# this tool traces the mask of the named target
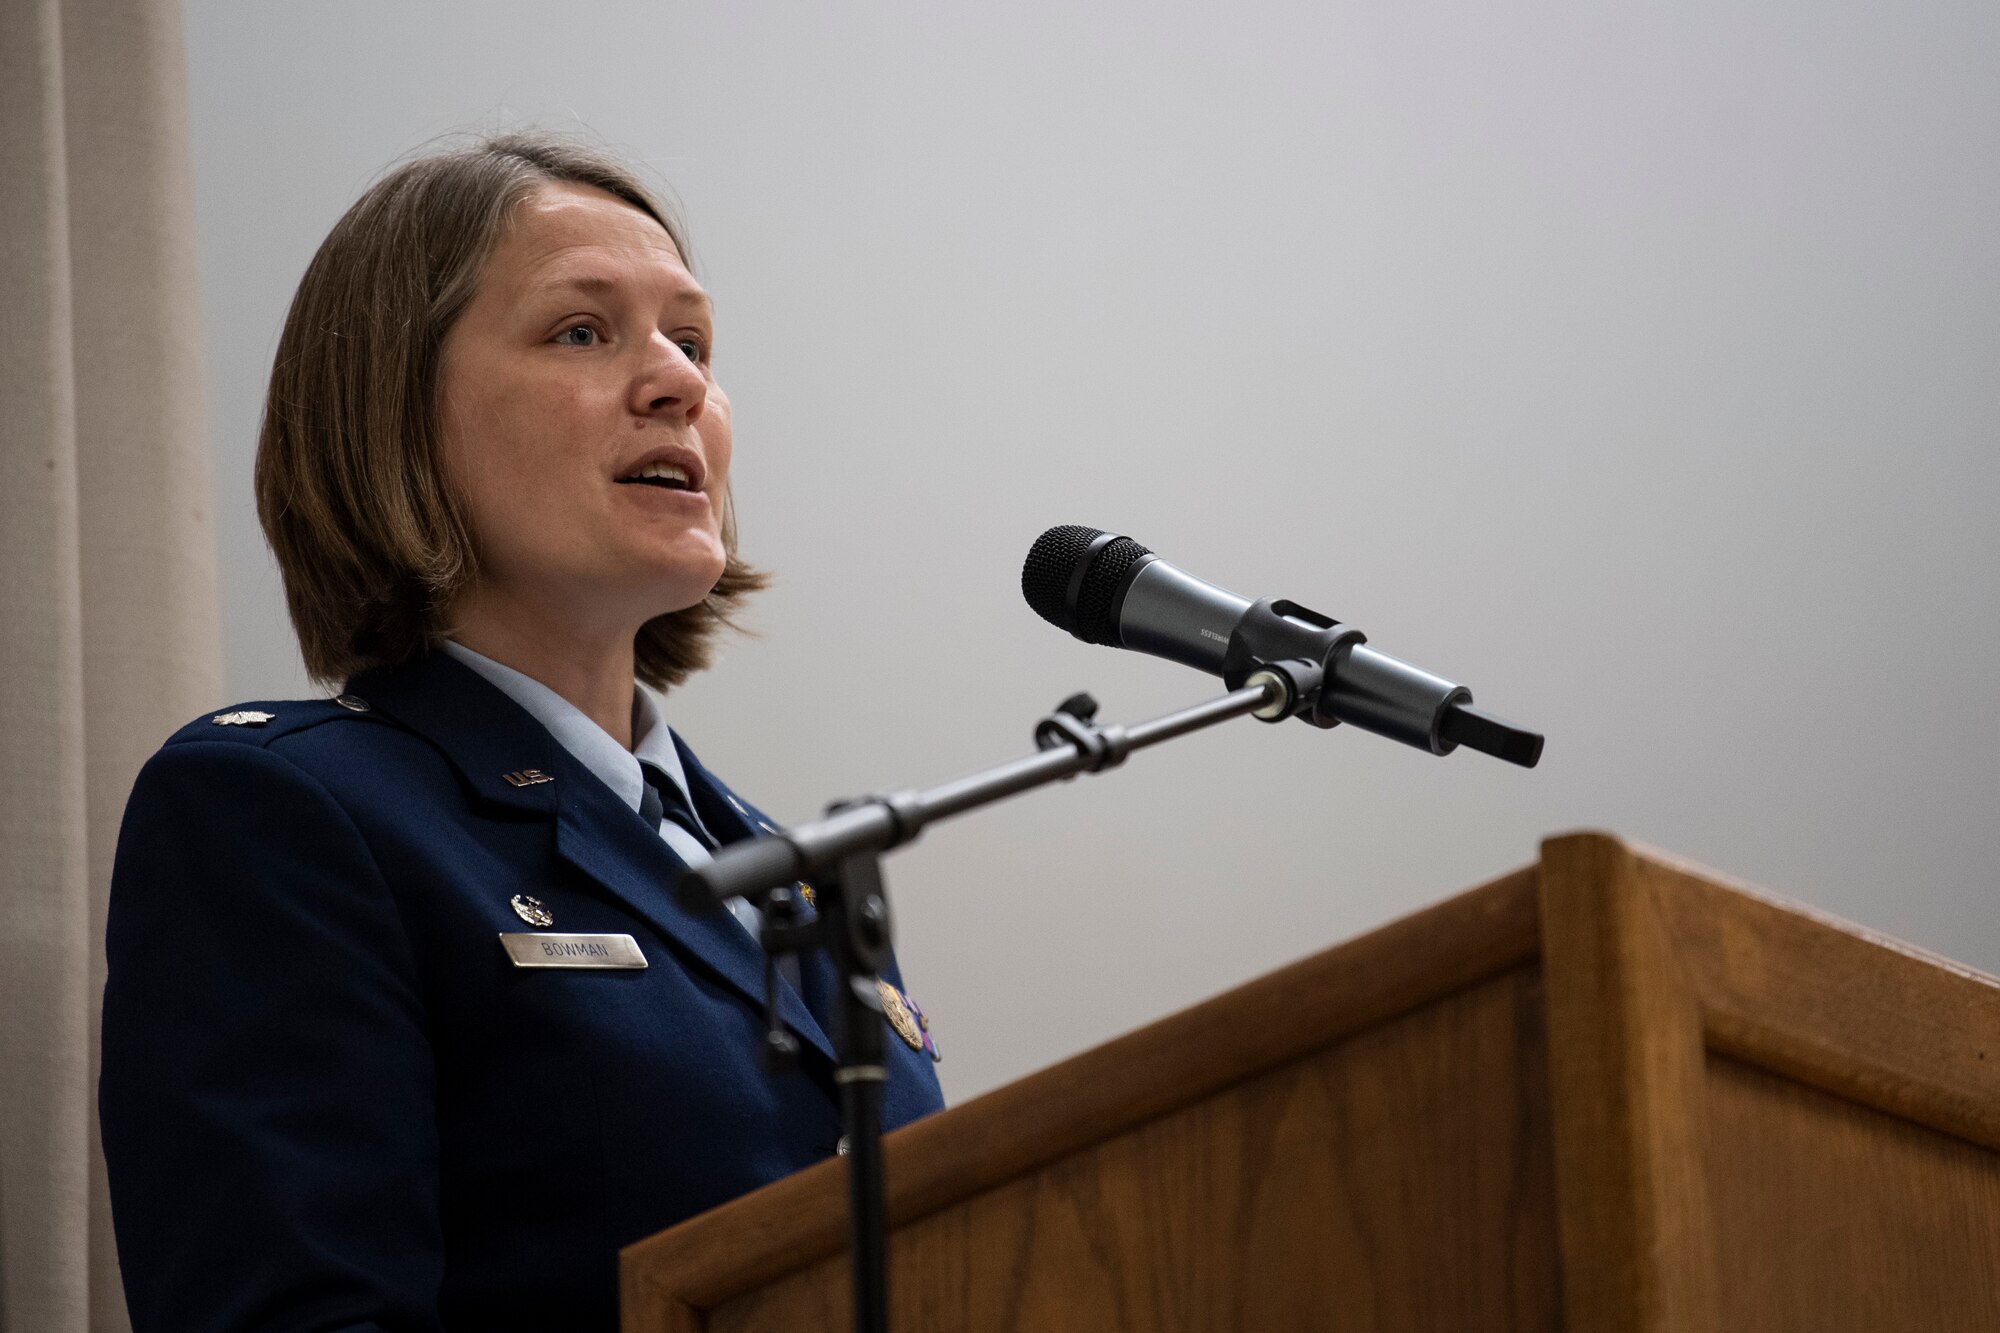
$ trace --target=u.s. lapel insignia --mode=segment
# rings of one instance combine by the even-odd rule
[[[800,881],[797,886],[800,896],[807,905],[816,908],[816,892],[810,884]]]
[[[545,928],[553,925],[553,916],[541,901],[531,896],[517,894],[511,898],[510,905],[517,916],[526,923],[537,928]]]
[[[275,714],[254,710],[240,710],[214,715],[211,719],[212,724],[223,726],[263,726],[274,718]]]
[[[885,1015],[898,1036],[914,1051],[922,1051],[924,1047],[924,1034],[905,998],[898,989],[886,980],[877,978],[877,988],[883,1003]]]
[[[531,768],[501,775],[513,787],[519,788],[554,782],[553,777],[538,769]]]

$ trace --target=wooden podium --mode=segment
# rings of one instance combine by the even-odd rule
[[[1552,838],[1537,863],[898,1132],[886,1142],[892,1328],[899,1332],[1219,1330],[1943,1330],[2000,1329],[2000,981],[1747,890],[1602,834]],[[832,1160],[625,1249],[621,1267],[625,1333],[847,1328],[845,1167]]]

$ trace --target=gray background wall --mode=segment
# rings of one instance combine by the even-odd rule
[[[1548,758],[1531,774],[1468,755],[1440,761],[1358,733],[1238,724],[930,835],[890,865],[911,989],[936,1019],[948,1094],[961,1099],[1529,859],[1545,832],[1603,825],[1977,965],[2000,971],[2000,705],[1995,698],[2000,327],[2000,8],[1976,1],[1217,5],[283,4],[187,0],[206,345],[232,695],[280,698],[306,689],[248,492],[260,393],[286,300],[318,238],[381,167],[437,133],[471,126],[584,125],[665,173],[685,202],[703,275],[720,304],[719,370],[737,408],[736,486],[748,555],[782,575],[722,668],[674,697],[672,720],[733,783],[792,819],[836,795],[931,782],[1026,750],[1033,718],[1080,686],[1129,721],[1204,695],[1210,683],[1171,665],[1075,644],[1024,609],[1015,580],[1033,536],[1058,521],[1117,528],[1241,593],[1290,596],[1367,628],[1377,646],[1471,683],[1484,705],[1547,729]]]

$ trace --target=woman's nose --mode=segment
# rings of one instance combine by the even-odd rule
[[[707,381],[702,369],[677,342],[661,334],[655,334],[649,343],[646,367],[634,387],[635,409],[643,415],[668,415],[692,422],[700,416],[706,400]]]

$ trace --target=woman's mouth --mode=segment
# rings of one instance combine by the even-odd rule
[[[655,462],[647,464],[633,475],[617,479],[619,484],[637,484],[686,491],[691,489],[690,479],[685,469],[671,463]]]

